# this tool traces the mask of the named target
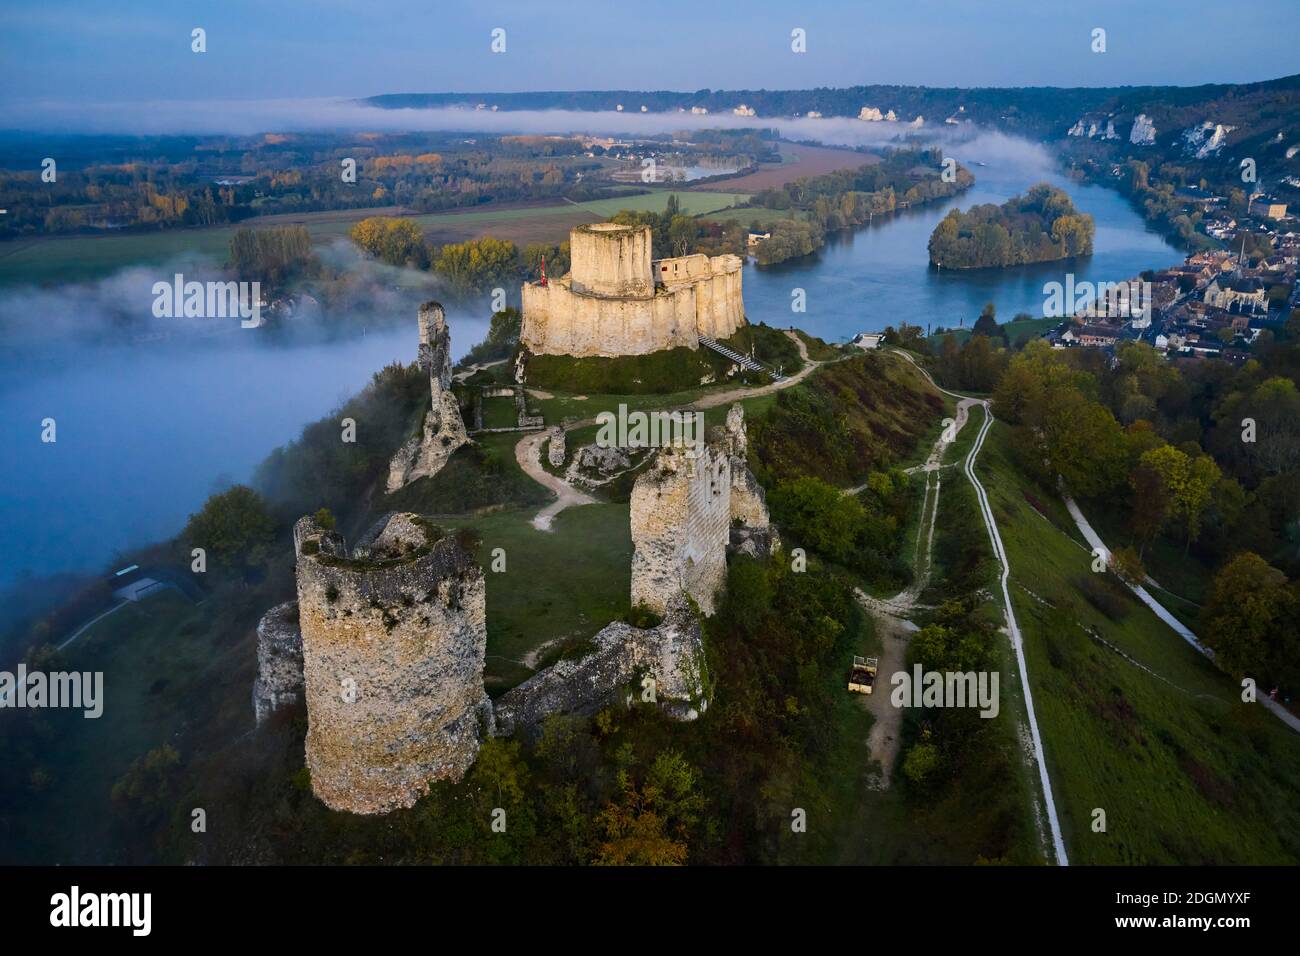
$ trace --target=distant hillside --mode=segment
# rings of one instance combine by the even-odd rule
[[[743,104],[754,110],[756,123],[765,118],[819,112],[824,116],[857,117],[865,107],[894,112],[900,122],[924,116],[927,124],[968,120],[1023,134],[1050,138],[1063,135],[1080,117],[1090,113],[1121,113],[1129,117],[1143,111],[1155,117],[1157,128],[1186,127],[1203,121],[1202,113],[1212,107],[1232,118],[1216,121],[1249,126],[1252,115],[1297,117],[1300,75],[1253,83],[1179,87],[1163,86],[1075,88],[1032,87],[1018,88],[943,88],[879,85],[804,90],[590,91],[552,91],[517,93],[415,93],[379,95],[361,101],[371,106],[392,109],[482,105],[508,111],[553,109],[613,111],[621,104],[627,112],[691,110],[694,106],[725,114]]]
[[[923,130],[972,124],[1047,142],[1086,178],[1120,187],[1153,226],[1188,248],[1214,244],[1196,229],[1200,217],[1176,191],[1199,186],[1234,200],[1229,209],[1239,216],[1247,201],[1242,189],[1260,189],[1300,208],[1300,74],[1299,74],[1261,82],[1180,87],[1166,86],[1073,88],[937,88],[881,85],[800,90],[597,91],[381,95],[362,101],[380,108],[482,107],[508,111],[554,109],[611,111],[621,104],[625,112],[673,112],[698,108],[727,116],[742,103],[751,110],[756,127],[771,118],[819,113],[824,117],[864,117],[876,120],[893,112],[900,133],[917,117],[924,117]],[[1242,160],[1253,160],[1255,180],[1243,180]]]

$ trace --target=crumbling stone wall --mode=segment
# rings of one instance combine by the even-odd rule
[[[274,607],[263,616],[257,627],[258,642],[257,647],[258,671],[253,690],[253,703],[256,723],[260,725],[278,708],[302,699],[303,689],[303,664],[302,637],[298,622],[298,601],[289,601]]]
[[[662,614],[688,595],[707,616],[715,612],[717,592],[725,585],[727,548],[733,541],[748,554],[768,554],[775,543],[763,491],[746,464],[747,441],[741,405],[730,408],[726,427],[713,429],[707,440],[692,447],[681,443],[662,448],[651,465],[636,479],[631,498],[631,526],[634,549],[632,565],[632,602]]]
[[[437,474],[455,451],[469,440],[456,397],[452,389],[452,367],[449,329],[446,325],[444,308],[438,303],[430,301],[419,307],[418,318],[419,335],[418,362],[430,377],[431,405],[425,416],[420,433],[412,437],[400,448],[391,461],[387,489],[390,493],[419,478]]]
[[[663,448],[634,484],[630,506],[633,545],[631,603],[664,613],[685,595],[691,596],[704,614],[711,615],[715,609],[715,596],[726,581],[725,551],[729,538],[729,494],[731,478],[727,456],[717,454],[708,442],[692,448],[679,444]]]
[[[723,438],[731,463],[732,485],[730,499],[731,521],[753,531],[769,531],[770,523],[764,490],[747,466],[747,435],[744,419],[743,407],[738,403],[732,405],[728,411],[724,428]]]
[[[562,426],[553,426],[549,431],[548,448],[547,455],[549,464],[554,468],[563,467],[567,455],[566,448],[566,434]]]
[[[650,233],[649,228],[600,223],[576,228],[570,238],[572,265],[570,274],[542,285],[534,282],[524,283],[521,343],[533,354],[562,354],[582,357],[642,354],[677,347],[699,348],[699,336],[727,339],[745,324],[742,290],[742,260],[732,254],[713,257],[699,255],[650,261]]]
[[[636,628],[622,621],[610,623],[593,638],[591,651],[579,658],[561,660],[505,694],[496,704],[496,730],[501,735],[534,735],[545,717],[557,713],[590,714],[612,702],[626,705],[653,704],[679,720],[695,720],[707,707],[709,694],[705,657],[699,622],[685,608],[677,608],[655,628]]]
[[[294,528],[305,691],[309,720],[306,753],[314,793],[331,808],[358,813],[380,813],[414,804],[434,780],[460,778],[476,757],[482,735],[492,732],[492,709],[482,683],[486,638],[484,578],[480,568],[453,538],[433,539],[427,526],[415,515],[386,515],[349,557],[341,537],[318,527],[311,517],[301,518]]]

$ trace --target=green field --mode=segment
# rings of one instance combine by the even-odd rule
[[[603,626],[627,613],[630,606],[632,548],[627,504],[596,504],[569,508],[557,515],[549,532],[539,531],[530,524],[537,508],[500,512],[471,518],[438,519],[442,525],[470,525],[483,537],[477,558],[487,574],[487,656],[484,685],[494,694],[514,686],[551,662],[566,643],[580,643],[594,636]],[[493,571],[494,549],[504,550],[505,571]],[[524,661],[527,655],[541,651],[532,661]]]
[[[1126,589],[1090,571],[1091,558],[1056,496],[1024,481],[1017,472],[1009,448],[1009,427],[999,422],[990,433],[978,464],[1011,563],[1010,592],[1024,638],[1029,674],[1054,793],[1071,862],[1086,864],[1203,864],[1296,863],[1300,858],[1300,752],[1293,733],[1259,706],[1240,703],[1237,686],[1172,631]],[[1085,596],[1083,588],[1104,588],[1111,598],[1099,605]],[[1105,810],[1106,832],[1093,832],[1094,810]],[[1095,629],[1103,644],[1084,629]]]
[[[513,428],[517,426],[518,422],[517,408],[513,397],[491,397],[483,399],[482,405],[483,427],[487,429],[506,428]]]
[[[224,262],[228,256],[229,242],[237,228],[259,226],[256,218],[238,226],[169,230],[165,232],[47,238],[0,244],[0,286],[19,284],[52,284],[71,281],[89,281],[133,265],[153,265],[204,257]],[[658,190],[640,195],[544,206],[489,209],[476,212],[448,212],[411,217],[426,231],[446,224],[510,222],[586,213],[594,219],[610,217],[622,209],[663,211],[670,191]],[[749,200],[748,193],[675,192],[685,214],[704,215]],[[316,222],[310,217],[323,214],[304,214],[304,221],[314,242],[320,243],[348,236],[354,222],[343,212],[338,212],[339,218]]]

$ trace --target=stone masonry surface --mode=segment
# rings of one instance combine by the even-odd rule
[[[256,722],[261,725],[278,707],[301,700],[303,689],[302,637],[298,622],[297,601],[288,601],[273,608],[264,615],[257,627],[258,642],[257,646],[258,672],[253,691],[253,703]]]
[[[428,302],[420,307],[418,314],[419,339],[418,362],[430,377],[431,404],[424,418],[421,432],[411,437],[397,452],[391,461],[386,490],[390,493],[419,478],[437,474],[455,451],[469,440],[456,397],[451,387],[452,371],[450,333],[446,325],[444,308],[438,302]]]
[[[658,260],[650,259],[651,236],[649,227],[599,223],[574,228],[570,240],[572,268],[568,275],[543,284],[528,282],[522,288],[523,307],[522,344],[532,354],[561,354],[581,357],[635,355],[678,347],[699,348],[699,336],[725,340],[745,324],[742,290],[742,261],[735,255],[695,255]]]
[[[380,813],[414,804],[434,780],[460,778],[476,757],[481,738],[492,731],[492,711],[482,680],[486,640],[484,573],[453,537],[432,541],[425,524],[415,515],[387,515],[349,558],[341,536],[321,530],[309,516],[295,524],[299,610],[303,647],[305,692],[309,722],[306,751],[313,791],[328,807],[358,813]]]

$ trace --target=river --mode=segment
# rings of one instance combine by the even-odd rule
[[[824,248],[812,256],[771,267],[748,267],[743,282],[748,318],[777,326],[796,325],[829,341],[843,341],[860,331],[876,331],[901,322],[937,328],[973,324],[985,303],[993,301],[1000,321],[1008,321],[1020,311],[1041,317],[1044,303],[1043,285],[1073,271],[1076,282],[1119,281],[1183,261],[1183,254],[1150,229],[1117,191],[1071,181],[1054,168],[1040,148],[1003,137],[980,137],[951,152],[976,175],[976,185],[949,201],[903,211],[856,230],[831,235]],[[1042,180],[1067,190],[1078,209],[1094,216],[1096,231],[1093,256],[998,270],[932,270],[928,264],[927,242],[936,224],[953,208],[1002,202]],[[805,313],[792,311],[795,289],[804,290]]]
[[[8,347],[0,362],[0,592],[28,576],[101,568],[124,550],[173,535],[213,490],[233,481],[247,481],[259,460],[358,391],[385,363],[415,359],[415,298],[396,315],[358,317],[347,334],[269,342],[270,337],[239,333],[138,343],[77,345],[78,336],[67,333],[68,348],[38,360]],[[901,322],[969,327],[988,300],[1004,321],[1020,311],[1041,314],[1044,283],[1074,270],[1077,281],[1123,279],[1182,260],[1179,252],[1151,231],[1116,192],[1070,182],[1053,170],[1041,148],[1002,137],[979,137],[952,152],[976,174],[977,185],[950,202],[903,212],[850,233],[833,236],[817,255],[771,268],[746,267],[744,290],[749,319],[779,326],[797,325],[832,342]],[[1043,179],[1061,186],[1097,221],[1095,254],[1082,260],[984,272],[936,272],[929,269],[926,243],[936,222],[953,206],[1002,201]],[[485,334],[487,309],[449,309],[454,351],[458,356]],[[41,318],[75,330],[81,304],[66,294],[45,301]],[[41,422],[56,419],[57,442],[41,442]],[[806,312],[791,312],[793,290],[804,289]]]

